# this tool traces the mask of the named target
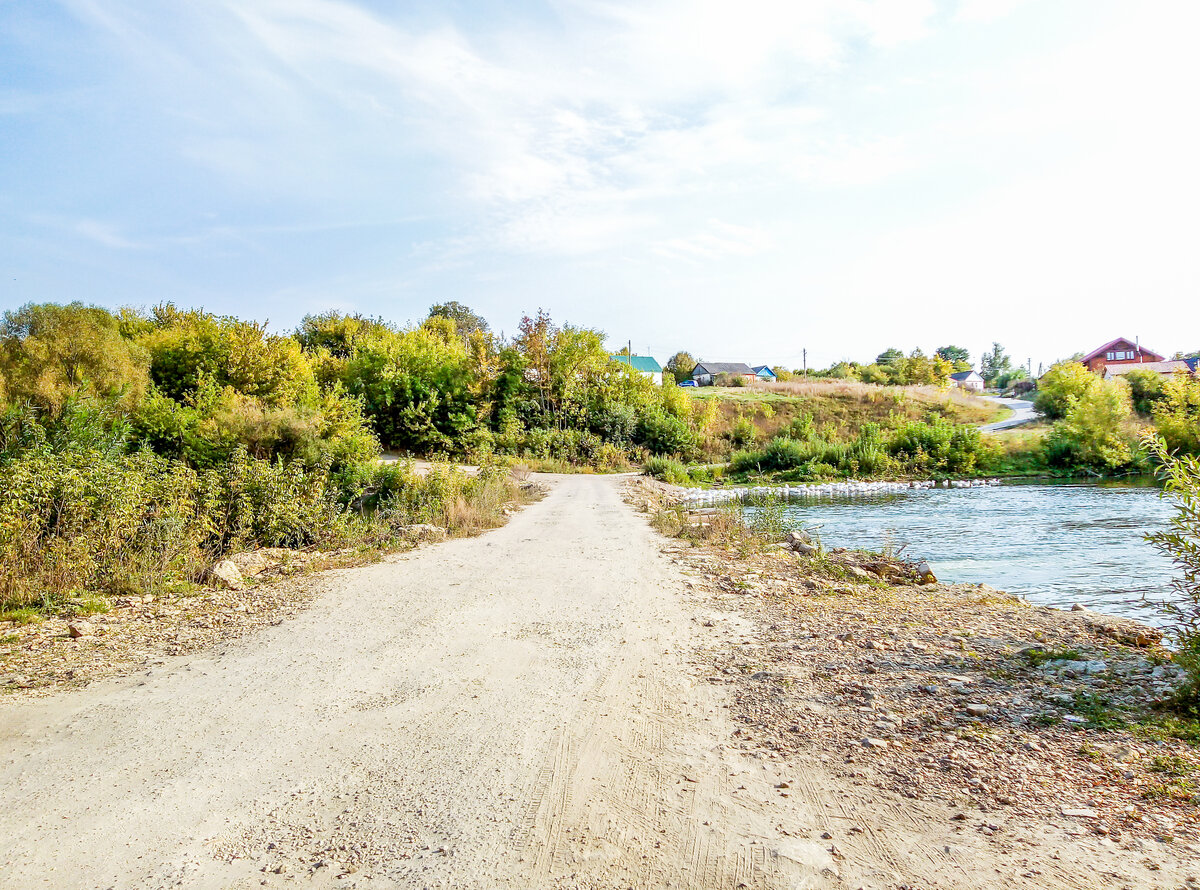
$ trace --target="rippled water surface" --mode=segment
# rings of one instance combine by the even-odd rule
[[[789,517],[817,530],[826,546],[877,550],[904,545],[903,556],[927,559],[941,580],[983,583],[1019,594],[1036,603],[1064,607],[1080,602],[1099,611],[1157,623],[1155,612],[1142,601],[1144,596],[1160,600],[1170,596],[1171,562],[1143,540],[1145,533],[1163,528],[1173,511],[1170,501],[1160,499],[1156,488],[1108,485],[1008,484],[999,487],[915,490],[898,494],[798,501],[789,508]]]

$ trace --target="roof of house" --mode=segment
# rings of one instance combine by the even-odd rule
[[[755,371],[750,368],[747,364],[739,362],[699,362],[692,371],[692,377],[699,373],[713,375],[723,374],[742,375],[756,375]]]
[[[632,370],[645,373],[661,373],[662,369],[657,360],[650,356],[644,356],[612,355],[611,358],[616,361],[629,365]]]
[[[1117,338],[1092,351],[1080,360],[1085,363],[1101,355],[1118,346],[1125,346],[1132,347],[1137,350],[1143,358],[1152,361],[1163,361],[1165,357],[1147,349],[1139,346],[1133,341],[1123,338]]]
[[[752,371],[756,374],[761,375],[764,371],[771,375],[771,376],[775,376],[775,372],[768,366],[765,365],[761,366],[756,366],[752,367]]]
[[[953,373],[950,375],[950,379],[961,382],[969,379],[973,376],[981,376],[974,370],[969,370],[967,371]]]
[[[1106,368],[1105,377],[1110,378],[1141,370],[1152,371],[1162,374],[1170,374],[1178,370],[1196,371],[1196,360],[1165,360],[1145,362],[1129,365],[1123,363],[1112,366]]]

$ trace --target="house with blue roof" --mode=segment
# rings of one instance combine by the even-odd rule
[[[773,370],[768,366],[755,366],[752,368],[759,380],[766,382],[774,382],[777,380],[777,376]]]

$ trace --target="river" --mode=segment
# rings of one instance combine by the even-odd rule
[[[914,490],[882,495],[798,500],[788,508],[788,520],[816,532],[827,548],[840,547],[900,551],[902,556],[927,560],[941,581],[983,583],[1021,595],[1034,603],[1068,608],[1076,602],[1101,612],[1161,625],[1162,619],[1145,600],[1160,601],[1171,597],[1172,562],[1143,540],[1146,533],[1164,528],[1174,509],[1169,500],[1160,499],[1158,488],[1105,484],[1017,484],[986,488]]]

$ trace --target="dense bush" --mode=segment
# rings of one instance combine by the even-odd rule
[[[1039,379],[1037,395],[1034,400],[1034,409],[1050,420],[1056,420],[1065,417],[1073,404],[1077,402],[1095,386],[1103,382],[1099,377],[1077,361],[1067,361],[1056,364]]]
[[[989,453],[977,429],[953,425],[941,420],[930,422],[907,422],[887,431],[876,424],[864,424],[852,440],[830,441],[811,433],[803,439],[783,435],[772,440],[761,451],[739,451],[731,457],[730,472],[743,475],[778,474],[795,479],[818,479],[839,476],[929,475],[970,474],[982,468]],[[808,431],[811,425],[802,420],[793,430]]]
[[[692,480],[687,468],[684,464],[674,458],[654,456],[647,459],[643,465],[643,473],[668,483],[681,486],[688,486],[692,484]]]
[[[1154,403],[1153,416],[1156,429],[1170,451],[1200,456],[1200,378],[1180,371],[1162,382],[1161,397]]]
[[[1150,416],[1155,406],[1163,397],[1165,381],[1163,375],[1153,370],[1137,369],[1121,375],[1129,385],[1132,407],[1137,413],[1144,416]]]
[[[1131,410],[1127,386],[1120,380],[1104,381],[1093,377],[1094,382],[1078,397],[1073,395],[1068,398],[1066,413],[1052,428],[1045,442],[1046,455],[1051,466],[1105,472],[1128,467],[1134,460],[1134,435],[1129,425]]]
[[[123,337],[118,319],[103,309],[73,303],[65,306],[29,304],[15,311],[6,312],[0,322],[0,403],[29,404],[53,415],[58,414],[72,397],[86,395],[117,402],[124,408],[137,404],[148,384],[147,356],[141,347]]]
[[[1160,463],[1165,495],[1174,499],[1177,509],[1167,529],[1148,536],[1149,541],[1173,561],[1179,573],[1173,585],[1179,596],[1177,601],[1161,604],[1177,647],[1176,660],[1187,671],[1188,681],[1177,693],[1176,704],[1191,716],[1200,718],[1200,461],[1193,455],[1172,454],[1162,440],[1149,435],[1144,442]]]

